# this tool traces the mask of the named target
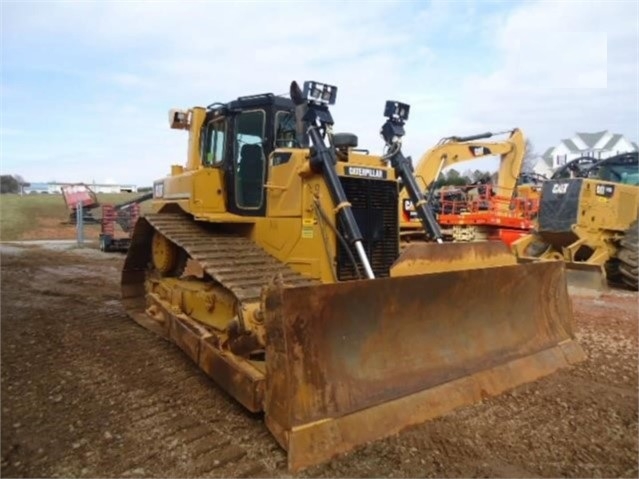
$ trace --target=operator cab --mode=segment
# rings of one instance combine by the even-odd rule
[[[600,161],[593,165],[592,170],[592,176],[602,180],[631,185],[639,185],[639,154],[636,152],[623,153]]]
[[[221,168],[231,181],[227,182],[227,200],[228,210],[233,213],[246,216],[263,216],[266,210],[264,186],[268,169],[267,161],[271,153],[277,148],[291,148],[299,146],[296,135],[295,120],[295,106],[291,100],[268,93],[242,97],[225,104],[215,103],[208,106],[200,137],[200,157],[203,166],[209,168]]]

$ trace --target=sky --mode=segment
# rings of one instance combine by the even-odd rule
[[[613,131],[637,143],[639,135],[639,4],[636,0],[580,1],[360,1],[340,2],[208,1],[108,1],[38,2],[1,0],[0,5],[1,28],[0,129],[0,172],[20,175],[28,181],[114,182],[147,185],[169,173],[171,164],[182,164],[186,161],[187,132],[169,129],[168,109],[207,105],[257,93],[287,93],[291,81],[317,80],[338,86],[337,103],[333,108],[334,130],[358,134],[359,146],[381,154],[384,145],[379,134],[386,99],[411,104],[403,151],[416,159],[442,137],[521,128],[539,153],[578,132]]]

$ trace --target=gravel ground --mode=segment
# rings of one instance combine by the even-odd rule
[[[247,413],[202,373],[177,348],[142,329],[126,317],[118,301],[118,281],[123,255],[68,248],[46,249],[33,245],[3,245],[0,251],[2,288],[1,309],[2,477],[194,477],[286,477],[285,456],[265,427],[260,416]],[[410,429],[397,436],[367,445],[348,455],[300,473],[301,477],[638,477],[638,344],[637,293],[616,292],[599,296],[573,296],[579,341],[589,357],[586,363]]]

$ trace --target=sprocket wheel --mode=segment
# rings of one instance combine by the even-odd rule
[[[153,266],[163,275],[168,275],[175,271],[178,262],[179,252],[178,246],[173,243],[165,236],[156,230],[152,240],[152,258]]]

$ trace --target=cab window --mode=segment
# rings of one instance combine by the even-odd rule
[[[292,148],[297,146],[295,116],[292,112],[280,111],[276,113],[275,120],[275,148]]]
[[[261,207],[263,194],[265,163],[265,157],[263,149],[263,143],[265,124],[265,112],[260,110],[242,112],[236,117],[235,130],[234,166],[235,170],[235,192],[237,206],[242,208],[257,209]]]
[[[225,120],[216,120],[209,122],[202,140],[203,145],[202,152],[202,162],[204,166],[218,166],[222,163],[224,158],[226,131]]]

